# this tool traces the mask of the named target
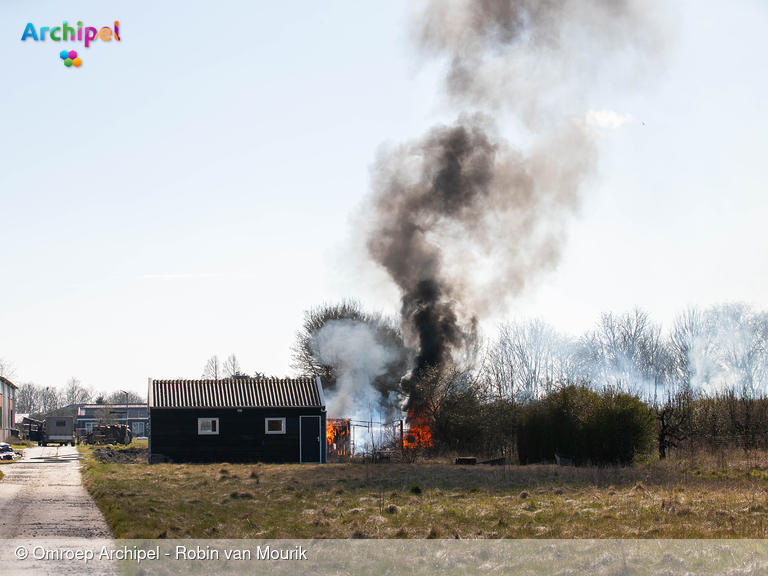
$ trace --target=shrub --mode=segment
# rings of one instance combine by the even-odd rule
[[[609,388],[599,393],[583,385],[568,385],[522,408],[518,424],[518,453],[521,464],[554,460],[555,453],[572,458],[575,464],[630,464],[637,453],[644,453],[651,448],[654,432],[654,416],[652,410],[636,397]]]

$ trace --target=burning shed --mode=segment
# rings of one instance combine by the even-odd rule
[[[149,450],[150,463],[171,459],[177,462],[244,462],[248,461],[326,463],[326,416],[324,396],[319,378],[278,379],[237,378],[217,380],[149,380],[148,402],[150,423]]]
[[[327,452],[329,458],[333,457],[337,460],[351,457],[351,437],[350,433],[351,427],[351,420],[340,418],[327,418],[326,434]]]

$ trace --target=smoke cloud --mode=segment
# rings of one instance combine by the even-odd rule
[[[359,321],[347,319],[329,321],[313,335],[310,344],[314,357],[322,363],[335,366],[339,376],[335,388],[327,393],[327,409],[329,417],[341,417],[366,419],[365,409],[373,406],[378,407],[381,400],[381,394],[373,385],[374,380],[386,372],[390,364],[398,361],[400,357],[397,351],[377,342],[375,330],[371,326]]]
[[[426,55],[447,61],[445,88],[449,101],[463,111],[452,125],[437,125],[415,140],[381,150],[372,169],[372,193],[366,211],[367,250],[372,259],[385,269],[402,293],[401,324],[409,344],[419,350],[414,369],[444,366],[472,335],[479,319],[491,313],[503,311],[510,300],[541,274],[557,267],[565,243],[568,218],[579,208],[583,183],[596,169],[598,131],[629,119],[606,109],[590,113],[584,96],[606,63],[626,62],[628,70],[640,71],[662,44],[652,22],[650,2],[605,0],[568,1],[540,0],[427,0],[418,13],[414,28],[417,45]],[[525,147],[514,147],[500,135],[499,121],[507,112],[523,128]]]
[[[741,303],[716,305],[702,312],[694,311],[694,321],[684,335],[687,352],[687,372],[692,388],[710,393],[720,393],[726,390],[734,390],[749,397],[768,393],[768,313],[755,311],[748,305]]]
[[[414,38],[417,45],[427,56],[446,60],[445,92],[454,102],[477,108],[513,111],[518,119],[539,131],[562,116],[581,115],[584,111],[584,100],[589,88],[600,80],[603,72],[610,69],[611,82],[631,84],[649,69],[658,67],[668,36],[653,0],[426,0],[414,20]]]

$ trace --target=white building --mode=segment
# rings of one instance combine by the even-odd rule
[[[7,442],[11,435],[11,429],[15,428],[15,403],[17,386],[4,377],[0,376],[0,441]]]

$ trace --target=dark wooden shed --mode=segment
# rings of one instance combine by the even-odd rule
[[[217,380],[149,380],[148,404],[149,408],[149,462],[224,462],[323,463],[327,461],[325,436],[326,424],[325,400],[319,378],[279,379],[239,378]]]

